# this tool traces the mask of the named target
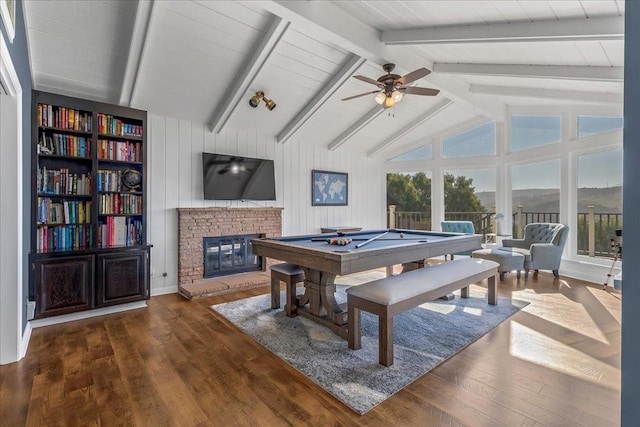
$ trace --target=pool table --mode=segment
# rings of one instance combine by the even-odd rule
[[[303,268],[305,275],[305,294],[296,298],[296,306],[290,309],[292,315],[301,314],[330,327],[342,336],[346,336],[345,326],[347,322],[346,308],[335,301],[335,278],[339,275],[346,275],[382,267],[420,262],[432,257],[481,248],[482,235],[410,230],[388,229],[352,232],[254,239],[252,243],[253,254],[296,264]],[[351,239],[351,243],[343,246],[326,243],[328,239],[341,237]]]

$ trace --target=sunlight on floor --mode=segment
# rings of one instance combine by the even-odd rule
[[[617,390],[620,388],[620,371],[619,367],[612,366],[566,344],[550,337],[541,332],[534,330],[512,320],[510,339],[510,354],[515,357],[565,374]]]

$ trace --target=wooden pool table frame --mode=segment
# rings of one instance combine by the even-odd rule
[[[332,245],[320,246],[309,246],[297,242],[310,242],[312,238],[328,237],[328,234],[255,239],[251,241],[254,254],[296,264],[303,268],[305,275],[305,294],[296,298],[297,307],[291,307],[292,317],[299,313],[329,327],[342,337],[347,338],[346,325],[348,321],[347,316],[346,304],[338,304],[335,299],[335,280],[337,275],[345,275],[398,264],[409,264],[423,261],[429,258],[438,256],[481,248],[482,236],[413,230],[390,230],[405,233],[408,237],[418,234],[425,235],[427,241],[423,242],[409,239],[405,240],[391,240],[383,246],[375,245],[368,245],[355,250],[345,251],[340,247]],[[344,234],[352,237],[364,234],[376,235],[388,230],[364,230],[366,231]],[[445,239],[429,240],[428,235],[449,236]]]

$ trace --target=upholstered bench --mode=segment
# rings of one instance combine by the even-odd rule
[[[361,349],[361,310],[377,315],[379,319],[379,363],[385,366],[393,365],[393,316],[440,297],[444,294],[461,288],[461,297],[468,298],[468,285],[488,278],[488,304],[497,305],[496,276],[498,272],[498,263],[492,261],[467,258],[411,271],[351,287],[347,289],[348,325],[348,347],[353,350]]]
[[[512,251],[511,248],[498,247],[496,248],[489,248],[472,251],[472,258],[483,259],[494,261],[498,263],[500,267],[499,268],[500,281],[504,281],[504,273],[509,271],[516,270],[518,280],[520,277],[520,269],[522,271],[526,256],[516,251]],[[525,272],[525,278],[528,278],[528,269]]]
[[[293,317],[296,313],[297,308],[296,295],[296,287],[297,283],[305,282],[305,275],[303,269],[297,265],[290,263],[279,263],[271,266],[271,308],[275,309],[280,307],[280,282],[284,282],[286,286],[286,295],[287,301],[285,307],[285,312],[288,317]]]

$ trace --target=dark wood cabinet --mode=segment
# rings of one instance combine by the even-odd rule
[[[32,273],[30,279],[30,298],[36,301],[36,318],[44,317],[149,299],[149,260],[150,246],[146,239],[146,211],[147,189],[145,174],[147,145],[146,140],[147,112],[139,110],[33,90],[32,103],[32,135],[31,253]]]
[[[149,291],[148,283],[149,259],[147,250],[130,250],[113,253],[96,255],[96,292],[96,306],[107,306],[146,299]]]
[[[93,272],[94,256],[70,256],[39,259],[32,261],[32,266],[36,291],[36,301],[37,317],[46,317],[90,309],[94,307],[93,298]]]

